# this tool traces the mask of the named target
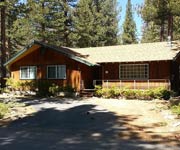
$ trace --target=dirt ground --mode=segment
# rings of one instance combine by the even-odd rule
[[[135,100],[130,100],[106,99],[93,97],[91,98],[76,98],[78,99],[67,98],[13,98],[13,100],[23,104],[23,112],[29,108],[28,110],[32,110],[32,116],[28,111],[27,116],[19,114],[17,120],[14,120],[5,127],[0,128],[0,149],[5,150],[17,149],[18,150],[25,149],[29,150],[36,146],[40,149],[49,150],[51,146],[55,146],[54,150],[64,146],[64,149],[105,149],[119,149],[120,146],[122,150],[146,149],[171,150],[179,149],[180,145],[180,126],[176,126],[180,121],[180,120],[167,109],[168,101],[156,100],[149,101]],[[52,141],[47,137],[52,136]],[[20,112],[21,108],[17,108],[18,112]],[[68,139],[66,140],[62,141],[62,139]],[[4,123],[1,120],[0,123]],[[50,142],[46,142],[47,139]],[[14,112],[16,112],[15,108]]]
[[[162,100],[145,101],[137,100],[124,100],[106,99],[92,98],[94,99],[90,99],[92,103],[103,107],[109,111],[116,113],[120,118],[121,120],[124,116],[125,120],[124,126],[130,130],[134,132],[127,132],[127,131],[119,133],[119,137],[126,139],[133,138],[137,138],[144,139],[148,141],[163,143],[165,142],[171,144],[179,145],[180,143],[180,124],[179,126],[175,126],[175,124],[180,123],[180,119],[177,118],[177,116],[172,114],[167,108],[168,103],[166,101]]]

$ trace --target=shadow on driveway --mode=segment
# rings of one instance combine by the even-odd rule
[[[152,150],[168,150],[173,148],[163,144],[159,144],[154,142],[149,142],[140,138],[139,133],[131,130],[127,126],[129,121],[132,121],[138,118],[133,116],[125,116],[119,117],[114,113],[103,110],[96,109],[96,105],[86,104],[82,104],[84,105],[75,106],[65,110],[60,110],[53,108],[43,109],[35,113],[31,116],[21,119],[12,122],[9,126],[0,128],[0,150]],[[125,139],[120,136],[125,136],[121,133],[128,133],[128,137],[129,138]],[[176,150],[176,146],[172,149]]]

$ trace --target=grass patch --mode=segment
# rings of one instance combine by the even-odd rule
[[[1,103],[0,104],[0,119],[4,117],[7,112],[8,114],[8,108],[9,108],[7,104]]]

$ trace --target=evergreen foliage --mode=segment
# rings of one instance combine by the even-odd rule
[[[115,0],[110,0],[112,1],[106,0],[100,0],[102,1],[94,0],[80,0],[75,10],[73,19],[74,23],[74,37],[75,45],[78,47],[92,47],[97,46],[114,45],[118,43],[118,36],[117,38],[118,30],[118,18],[117,1]]]
[[[136,30],[136,25],[133,19],[132,8],[131,0],[128,0],[128,2],[126,8],[126,13],[125,20],[123,25],[123,29],[122,40],[123,44],[128,44],[137,43]]]
[[[32,40],[37,40],[41,41],[58,46],[77,47],[101,46],[110,45],[114,45],[118,43],[118,18],[119,12],[117,8],[117,0],[57,0],[28,0],[24,1],[20,0],[6,0],[6,15],[7,13],[6,22],[6,42],[7,44],[6,49],[9,53],[10,57],[19,50]]]
[[[141,41],[142,43],[155,42],[159,42],[160,41],[159,34],[159,26],[154,24],[154,22],[150,22],[144,26],[143,33]]]
[[[142,7],[141,13],[142,17],[146,24],[147,25],[150,23],[148,22],[153,22],[159,29],[159,35],[157,35],[156,34],[156,38],[159,36],[159,40],[162,41],[168,40],[167,39],[167,37],[170,36],[172,37],[170,38],[175,40],[178,39],[179,35],[179,27],[176,27],[180,24],[178,22],[180,15],[180,1],[178,0],[145,0],[145,2],[143,6]],[[148,26],[147,28],[149,28]]]

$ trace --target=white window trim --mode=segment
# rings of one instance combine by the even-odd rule
[[[36,79],[37,75],[37,66],[21,66],[20,69],[20,79],[23,80],[31,80]],[[31,67],[35,67],[35,77],[33,78],[27,77],[29,78],[23,78],[21,72],[22,68],[28,68],[28,73],[30,68]]]
[[[47,68],[47,79],[60,79],[65,80],[66,78],[66,65],[48,65]],[[59,66],[64,66],[65,68],[65,76],[62,78],[58,78],[57,75],[57,67]],[[50,67],[56,67],[56,78],[49,78],[48,75],[48,68]]]
[[[145,80],[149,79],[149,64],[147,63],[139,64],[135,64],[131,63],[133,64],[119,64],[119,79],[122,80]],[[129,66],[127,65],[132,66],[132,65],[135,66],[145,66],[146,64],[147,68],[147,77],[145,78],[121,78],[121,72],[120,67],[123,66]]]

